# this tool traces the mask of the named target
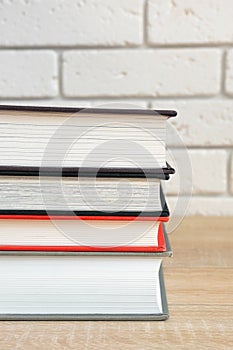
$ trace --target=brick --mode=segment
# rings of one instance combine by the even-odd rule
[[[155,100],[152,103],[152,108],[173,109],[178,110],[178,116],[169,121],[167,138],[170,146],[178,146],[182,145],[180,138],[186,146],[200,146],[204,147],[215,146],[233,146],[233,135],[232,131],[233,119],[233,100],[197,100],[191,99],[193,100],[165,100],[167,101]]]
[[[220,51],[215,49],[201,49],[147,50],[127,49],[125,50],[103,50],[99,51],[95,50],[67,51],[63,56],[63,91],[66,96],[70,97],[113,96],[133,96],[137,97],[144,96],[176,96],[213,95],[218,93],[220,85],[220,64],[221,60]]]
[[[227,52],[226,63],[226,74],[225,89],[228,94],[233,95],[233,49]]]
[[[140,108],[147,109],[148,107],[148,103],[144,100],[137,99],[133,100],[127,99],[122,99],[120,98],[116,100],[106,99],[102,99],[92,100],[88,99],[89,102],[91,107],[102,108],[113,108],[120,109],[118,108],[129,109],[142,109]]]
[[[0,1],[0,45],[8,47],[13,46],[65,46],[80,45],[91,46],[104,45],[108,46],[117,45],[123,46],[130,45],[136,45],[141,43],[143,36],[142,32],[143,28],[143,2],[139,0],[106,0],[98,1],[94,0],[82,1],[78,0],[68,1],[60,0],[34,1],[27,1],[11,0],[11,1]]]
[[[24,98],[51,97],[57,95],[57,63],[56,54],[51,51],[9,51],[4,51],[0,52],[0,98],[17,98],[21,97]]]
[[[47,106],[80,107],[84,107],[107,108],[125,108],[138,109],[143,108],[143,109],[147,108],[148,104],[145,100],[134,100],[124,99],[110,100],[112,99],[106,100],[99,99],[95,100],[85,99],[81,100],[77,99],[67,99],[57,98],[51,99],[47,99],[15,99],[17,100],[11,99],[1,100],[1,104],[18,105],[43,106]]]
[[[230,166],[230,188],[232,195],[233,193],[233,154],[231,155]]]
[[[166,0],[160,1],[154,0],[150,0],[148,4],[148,23],[147,27],[148,33],[148,40],[150,44],[158,44],[162,45],[171,44],[211,44],[232,43],[233,39],[232,0],[211,0],[202,2],[193,0]]]
[[[46,98],[42,99],[14,99],[16,100],[10,99],[5,99],[7,100],[1,99],[1,104],[15,105],[26,106],[48,106],[55,107],[59,106],[64,107],[82,107],[82,106],[86,107],[90,107],[91,105],[89,100],[71,100],[53,99]]]
[[[191,198],[188,205],[188,198],[186,201],[186,197],[180,197],[179,202],[177,202],[177,197],[169,197],[168,195],[167,200],[171,214],[175,217],[179,217],[187,215],[192,216],[233,216],[233,197],[205,197],[197,196]]]
[[[226,191],[227,183],[227,155],[225,150],[191,150],[171,149],[172,156],[168,157],[168,162],[173,165],[176,170],[176,174],[171,177],[169,181],[165,181],[164,185],[166,194],[170,195],[178,194],[181,195],[192,194],[194,195],[221,194]]]

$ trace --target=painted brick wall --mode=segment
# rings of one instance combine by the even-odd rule
[[[233,2],[229,0],[210,0],[206,1],[186,0],[86,0],[2,0],[0,4],[0,103],[59,105],[98,106],[105,104],[119,106],[135,106],[153,108],[176,108],[180,114],[171,123],[178,131],[188,149],[193,171],[193,196],[188,214],[221,215],[233,215],[233,46]],[[166,187],[170,205],[174,206],[179,188],[179,173]],[[179,158],[179,144],[169,136],[170,145],[176,150]]]

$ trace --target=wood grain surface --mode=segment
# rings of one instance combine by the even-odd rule
[[[164,264],[166,286],[170,312],[170,319],[165,322],[93,322],[89,321],[83,322],[78,321],[74,322],[66,321],[51,322],[47,321],[29,322],[22,321],[0,322],[0,350],[15,349],[31,350],[35,349],[46,350],[74,349],[80,350],[99,349],[108,350],[123,349],[127,350],[182,349],[233,349],[233,218],[214,218],[195,217],[186,218],[176,231],[169,236],[174,253],[173,259],[165,259]]]

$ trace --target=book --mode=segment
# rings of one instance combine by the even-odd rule
[[[5,320],[164,320],[169,317],[162,268],[162,258],[172,256],[172,252],[164,223],[169,220],[169,212],[161,186],[161,180],[168,179],[175,171],[166,161],[166,120],[177,115],[175,111],[147,110],[13,106],[3,105],[0,109],[0,145],[1,149],[0,170],[0,319]]]
[[[130,221],[114,220],[59,220],[59,221],[28,219],[21,220],[11,219],[0,219],[0,251],[39,251],[62,252],[76,252],[74,251],[93,252],[163,252],[167,251],[166,241],[164,235],[163,223],[159,221],[137,220]]]
[[[81,173],[85,175],[92,173],[107,175],[115,171],[117,175],[127,172],[130,176],[166,176],[175,171],[166,164],[165,150],[166,140],[166,119],[176,116],[176,111],[170,111],[134,109],[106,109],[46,107],[12,106],[0,105],[0,131],[1,135],[0,144],[1,152],[0,173],[5,174],[23,175],[28,173],[28,169],[33,174],[55,172]]]
[[[168,316],[168,311],[162,271],[162,258],[151,255],[141,256],[124,254],[120,256],[114,255],[48,255],[14,255],[0,255],[0,320],[7,320],[166,320]]]
[[[117,178],[67,177],[42,177],[42,178],[30,176],[0,176],[0,189],[1,193],[0,202],[0,217],[12,215],[47,216],[69,216],[72,218],[78,216],[85,219],[91,216],[100,217],[98,216],[107,217],[152,217],[157,218],[162,217],[169,218],[169,211],[161,188],[160,179],[156,178]]]

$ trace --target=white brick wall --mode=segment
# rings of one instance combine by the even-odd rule
[[[189,155],[192,168],[192,182],[190,178],[184,180],[178,169],[185,167],[185,164],[183,160],[183,150],[175,148],[174,153],[175,160],[171,161],[168,157],[168,162],[177,168],[176,176],[171,177],[170,181],[164,183],[167,195],[177,195],[181,191],[183,195],[190,193],[190,189],[193,195],[216,195],[225,193],[227,189],[227,179],[226,175],[227,169],[227,152],[224,150],[211,149],[201,150],[190,150]],[[180,182],[184,183],[181,189]]]
[[[29,50],[19,51],[10,50],[8,51],[0,51],[0,91],[1,97],[19,98],[26,97],[30,98],[33,97],[52,97],[57,95],[58,90],[58,86],[57,82],[58,78],[56,53],[52,51],[27,51]]]
[[[63,54],[63,89],[64,95],[68,97],[89,96],[172,96],[214,95],[218,93],[220,88],[220,64],[221,60],[220,51],[215,49],[193,49],[155,50],[149,49],[141,50],[95,50],[69,51]],[[185,79],[178,79],[184,74]],[[141,83],[145,80],[146,84]]]
[[[226,80],[225,87],[226,91],[228,94],[233,95],[233,49],[229,50],[228,50],[227,54],[226,63]]]
[[[122,46],[131,45],[137,45],[142,43],[143,2],[140,0],[100,0],[102,1],[90,0],[86,1],[80,0],[72,0],[68,1],[60,0],[34,0],[26,1],[13,0],[9,1],[0,1],[0,8],[1,19],[0,24],[0,43],[3,47],[16,46],[18,47],[25,46],[31,47],[36,46],[95,46],[102,45],[111,46],[118,45]]]
[[[230,166],[230,190],[233,195],[233,154],[231,155]]]
[[[190,0],[165,0],[161,1],[153,0],[148,0],[148,21],[147,25],[149,42],[154,45],[161,44],[163,45],[170,44],[174,45],[179,44],[184,44],[188,45],[193,44],[207,44],[232,43],[233,24],[232,17],[232,0],[208,0],[204,1]]]
[[[190,215],[233,215],[233,27],[233,2],[229,0],[209,0],[205,1],[187,0],[85,0],[46,0],[9,0],[0,2],[0,103],[6,103],[81,106],[98,106],[168,108],[178,109],[179,117],[173,119],[170,123],[178,132],[188,150],[193,172],[193,195],[189,210]],[[173,134],[172,128],[168,129],[169,150],[173,152],[173,164],[182,164],[183,159],[180,144]],[[170,206],[174,207],[179,189],[179,171],[166,186]],[[185,179],[181,194],[185,200],[191,179]]]
[[[215,99],[201,99],[154,100],[152,103],[152,108],[168,108],[178,110],[178,116],[170,121],[171,125],[173,125],[187,146],[192,147],[221,147],[223,146],[228,147],[233,146],[233,134],[232,130],[233,122],[233,99],[219,98]],[[169,134],[168,141],[171,146],[177,146],[176,140]]]

